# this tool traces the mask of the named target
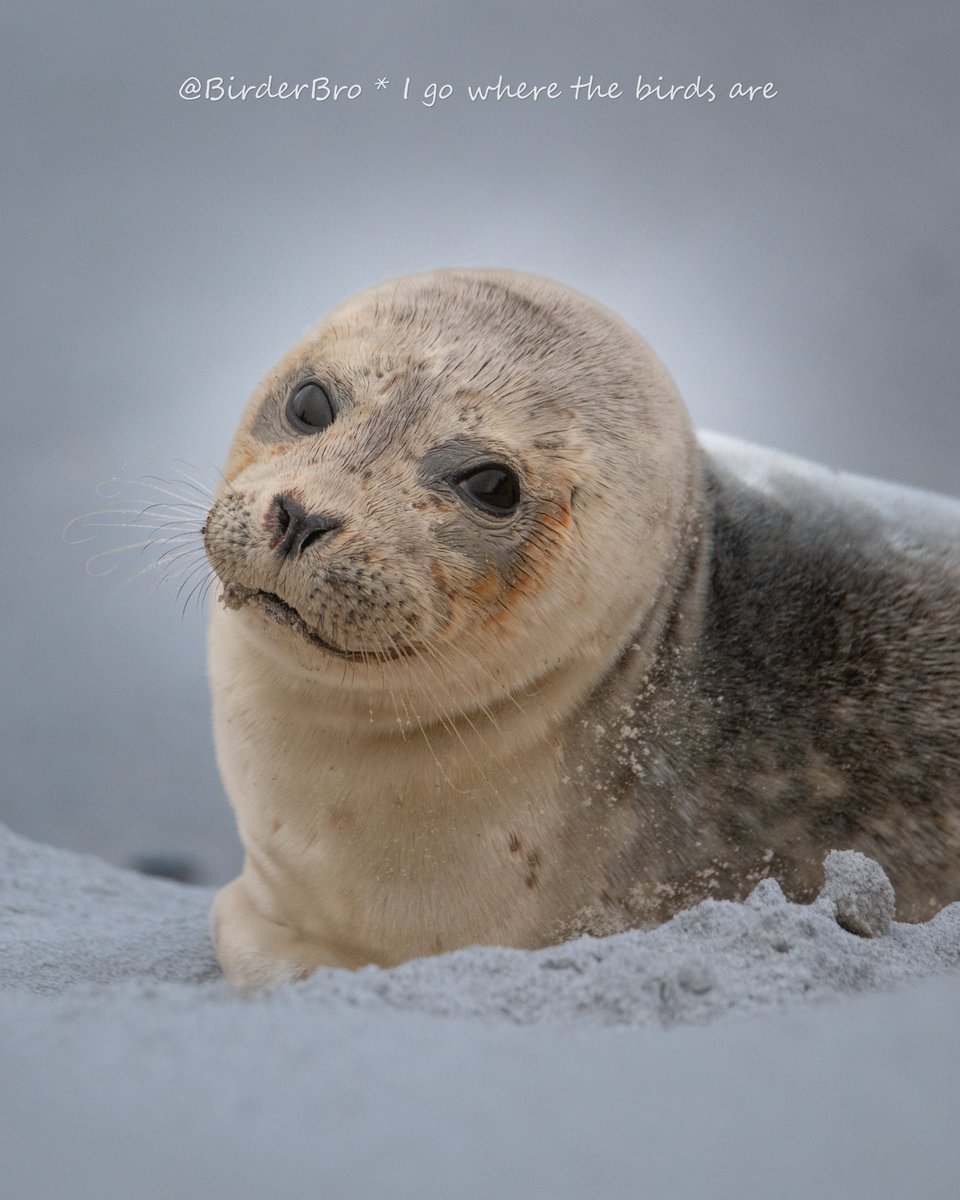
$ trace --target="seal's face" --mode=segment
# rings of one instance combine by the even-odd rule
[[[648,553],[656,560],[659,527],[670,514],[645,505],[637,479],[660,471],[670,451],[661,444],[682,435],[672,397],[638,396],[636,350],[625,327],[614,326],[566,289],[523,286],[524,278],[494,272],[440,272],[383,286],[346,303],[289,352],[252,398],[230,450],[223,481],[203,532],[208,556],[223,585],[223,604],[291,665],[350,688],[381,691],[386,674],[413,696],[441,692],[448,712],[460,691],[475,706],[527,684],[573,653],[589,653],[592,631],[601,635],[607,598],[622,586],[635,593],[643,547],[634,534],[649,525]],[[603,511],[633,531],[626,547],[590,536]],[[609,368],[616,337],[624,339],[622,371]]]

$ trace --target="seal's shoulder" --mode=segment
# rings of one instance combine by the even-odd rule
[[[790,454],[707,431],[699,431],[698,438],[706,454],[708,480],[713,493],[726,509],[759,512],[792,512],[795,519],[822,529],[843,527],[858,542],[881,536],[888,550],[895,553],[899,547],[924,543],[932,547],[954,548],[954,557],[960,562],[960,499],[838,470]]]
[[[711,657],[750,663],[754,681],[765,675],[779,679],[787,672],[820,688],[826,671],[849,667],[861,642],[898,653],[908,646],[919,660],[956,659],[955,615],[960,596],[960,501],[838,471],[768,449],[709,434],[700,439],[706,453],[706,491],[712,542],[705,642]]]

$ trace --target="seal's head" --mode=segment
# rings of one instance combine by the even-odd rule
[[[681,403],[668,374],[644,342],[614,314],[567,288],[522,274],[489,270],[449,270],[402,278],[365,291],[336,309],[290,351],[261,384],[242,417],[204,533],[208,556],[223,585],[226,620],[238,622],[282,670],[361,695],[371,707],[387,688],[437,713],[473,709],[514,695],[567,664],[590,660],[588,676],[596,680],[598,656],[612,661],[644,618],[675,555],[696,469],[695,444]]]

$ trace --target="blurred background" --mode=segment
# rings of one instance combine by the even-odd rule
[[[2,820],[21,833],[126,864],[147,863],[205,882],[225,881],[240,865],[239,847],[213,759],[204,664],[204,618],[188,595],[138,572],[150,559],[134,551],[91,563],[117,530],[82,544],[63,530],[73,518],[103,506],[97,485],[114,477],[180,479],[180,468],[212,487],[244,398],[283,350],[337,300],[385,276],[443,265],[502,265],[554,276],[598,297],[642,331],[672,371],[698,424],[856,471],[959,494],[960,142],[955,78],[960,12],[952,2],[883,7],[858,3],[771,6],[763,0],[560,3],[255,3],[30,3],[4,3],[2,98],[4,313],[3,546]],[[354,101],[185,101],[177,93],[184,79],[234,75],[236,83],[329,80],[363,87]],[[560,83],[562,100],[468,102],[466,85],[497,82]],[[649,83],[715,85],[718,100],[633,100],[638,74]],[[623,99],[574,101],[568,85],[593,74],[595,84],[621,83]],[[773,99],[726,99],[731,85],[773,83]],[[454,86],[449,99],[420,103],[430,84]]]

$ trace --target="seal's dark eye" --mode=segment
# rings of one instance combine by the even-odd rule
[[[511,514],[518,506],[520,495],[519,481],[513,470],[498,464],[483,464],[457,479],[455,485],[460,492],[477,507],[494,515],[503,516]]]
[[[334,421],[335,413],[332,402],[327,392],[320,384],[311,381],[300,385],[292,391],[287,401],[286,412],[289,423],[297,430],[312,433],[324,429]]]

